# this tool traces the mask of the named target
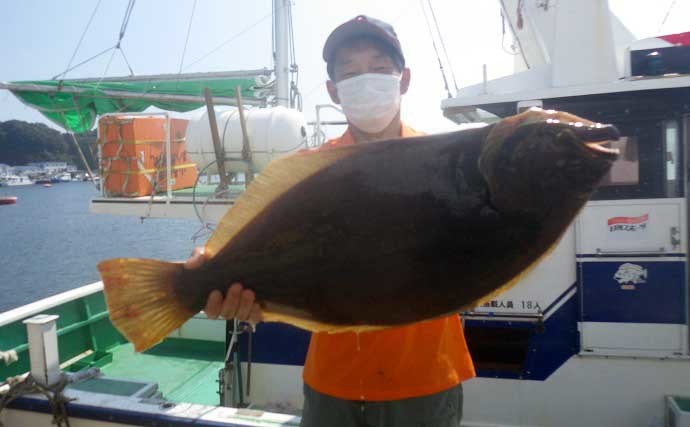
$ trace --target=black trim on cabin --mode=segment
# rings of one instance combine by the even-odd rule
[[[685,189],[682,180],[683,172],[680,168],[681,162],[677,171],[678,182],[669,186],[666,181],[665,154],[663,131],[663,122],[673,120],[678,120],[679,158],[684,159],[686,154],[683,142],[688,140],[683,124],[683,116],[690,113],[690,87],[671,88],[620,92],[542,99],[543,108],[570,112],[593,121],[615,124],[625,136],[635,136],[638,140],[640,168],[638,185],[612,185],[599,187],[592,196],[591,200],[616,200],[684,197]],[[517,113],[517,101],[480,105],[476,106],[500,117],[506,117]]]
[[[603,254],[589,253],[577,254],[576,259],[589,258],[645,258],[683,258],[687,255],[683,253],[645,253],[641,252],[639,253],[611,254]]]

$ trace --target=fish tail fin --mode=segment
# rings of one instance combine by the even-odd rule
[[[141,352],[160,342],[195,314],[180,301],[175,291],[175,285],[184,269],[183,264],[147,259],[118,258],[104,261],[97,266],[102,278],[106,302],[111,320],[115,327],[133,344],[136,351]]]

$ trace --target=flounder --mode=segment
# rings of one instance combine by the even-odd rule
[[[566,113],[533,109],[485,127],[442,134],[358,144],[302,152],[273,161],[258,176],[220,222],[204,248],[209,259],[200,269],[186,270],[182,263],[122,258],[103,261],[98,265],[112,322],[140,352],[156,344],[203,307],[211,290],[224,290],[235,281],[254,291],[266,321],[282,321],[313,331],[366,330],[413,323],[472,308],[510,288],[553,248],[618,155],[601,144],[620,135],[614,126],[594,123]]]

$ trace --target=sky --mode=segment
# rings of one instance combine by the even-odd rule
[[[271,0],[196,0],[170,0],[137,0],[122,46],[136,75],[185,72],[195,72],[271,68]],[[292,7],[296,57],[300,72],[299,87],[304,99],[304,113],[308,121],[314,119],[315,105],[331,103],[324,86],[327,77],[321,51],[325,38],[337,25],[359,14],[366,14],[391,23],[396,29],[412,74],[412,85],[403,99],[402,117],[405,122],[420,130],[431,132],[453,129],[457,126],[442,116],[440,101],[447,96],[422,9],[423,0],[294,0]],[[127,4],[127,0],[21,0],[0,0],[5,19],[0,27],[0,81],[48,79],[64,71],[97,4],[97,8],[90,26],[73,62],[78,63],[113,45],[117,39]],[[450,61],[445,63],[446,72],[453,70],[459,88],[482,81],[482,65],[486,63],[489,80],[512,73],[514,57],[503,50],[511,41],[510,34],[502,41],[502,30],[498,0],[430,0]],[[690,30],[690,0],[609,0],[610,8],[638,38]],[[118,76],[130,73],[118,52],[114,57],[106,54],[68,73],[66,78]],[[7,91],[0,90],[0,121],[14,119],[51,124],[37,112],[23,105]],[[327,113],[326,118],[338,119],[337,113]],[[188,27],[191,31],[185,49]],[[549,0],[554,4],[565,0]],[[206,55],[220,46],[214,54]]]

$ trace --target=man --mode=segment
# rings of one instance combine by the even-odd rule
[[[474,369],[465,341],[459,317],[454,315],[407,326],[365,333],[312,334],[303,374],[305,399],[301,426],[459,426],[462,413],[462,381],[474,377]],[[360,15],[336,28],[327,39],[323,50],[328,72],[327,90],[333,102],[341,105],[348,122],[348,129],[342,136],[326,143],[321,149],[339,145],[363,143],[392,138],[413,136],[419,134],[400,121],[400,98],[409,88],[410,76],[396,33],[391,25],[375,19]],[[210,295],[205,310],[209,317],[235,318],[255,323],[261,321],[261,308],[254,300],[254,293],[234,283],[229,289],[225,299],[218,290]],[[204,261],[198,249],[186,265],[193,269]]]

